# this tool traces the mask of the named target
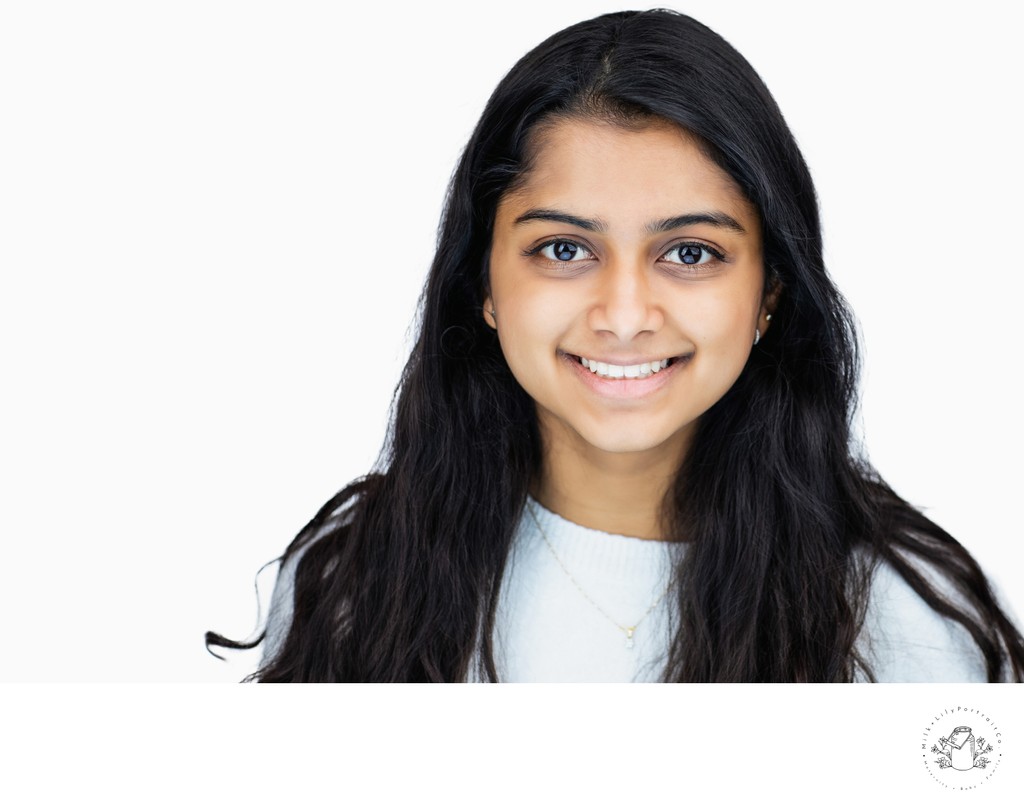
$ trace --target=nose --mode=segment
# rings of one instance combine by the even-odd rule
[[[663,326],[664,314],[654,295],[646,268],[641,261],[617,261],[606,264],[599,280],[595,300],[588,314],[589,325],[594,331],[610,333],[626,344],[645,332],[655,332]]]

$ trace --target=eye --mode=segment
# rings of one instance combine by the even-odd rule
[[[673,263],[690,266],[706,264],[725,259],[723,255],[707,246],[699,243],[690,242],[676,245],[663,255],[663,259]]]
[[[588,249],[577,243],[566,240],[554,240],[541,245],[529,252],[531,255],[538,254],[552,262],[567,263],[577,260],[586,259],[593,257]]]

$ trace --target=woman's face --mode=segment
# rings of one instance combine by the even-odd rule
[[[763,301],[762,241],[758,215],[727,174],[702,155],[694,140],[678,127],[662,122],[637,131],[593,121],[567,120],[547,126],[538,141],[534,167],[521,188],[505,197],[498,206],[490,253],[489,285],[484,317],[496,330],[511,372],[536,403],[544,445],[566,442],[582,450],[612,453],[667,453],[681,459],[698,418],[724,395],[740,374],[754,343],[756,327],[764,334],[771,303]]]

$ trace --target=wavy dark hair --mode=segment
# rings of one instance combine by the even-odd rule
[[[997,603],[978,564],[952,537],[899,497],[857,452],[851,439],[859,363],[853,318],[825,270],[816,194],[805,162],[769,90],[742,56],[708,27],[672,11],[608,13],[558,32],[520,59],[493,93],[451,179],[434,259],[421,301],[420,330],[395,396],[388,437],[374,471],[332,497],[286,549],[284,563],[298,553],[293,616],[283,644],[249,679],[264,681],[431,681],[498,680],[492,642],[500,584],[530,486],[540,470],[542,449],[533,402],[510,373],[495,334],[482,319],[491,235],[498,201],[525,178],[539,126],[566,119],[596,119],[634,128],[653,121],[671,121],[698,138],[707,156],[729,174],[761,216],[766,284],[780,289],[772,327],[754,349],[734,386],[699,419],[694,440],[662,507],[667,536],[686,538],[688,551],[677,561],[677,627],[663,675],[667,681],[844,681],[875,676],[855,643],[863,625],[873,569],[887,561],[937,613],[965,626],[982,653],[990,680],[1022,679],[1024,640]],[[238,642],[208,632],[207,645],[249,649],[262,641]],[[936,588],[921,565],[937,570],[953,588]]]

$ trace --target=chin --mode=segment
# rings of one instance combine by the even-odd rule
[[[661,434],[647,433],[640,431],[624,431],[602,430],[592,434],[581,433],[581,437],[589,444],[596,449],[603,452],[620,454],[649,452],[667,448],[671,444],[677,442],[680,437],[676,434]]]

